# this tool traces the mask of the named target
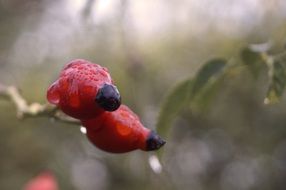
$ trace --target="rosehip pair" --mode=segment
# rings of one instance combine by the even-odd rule
[[[107,69],[98,65],[85,60],[73,60],[63,68],[58,79],[49,87],[47,94],[47,98],[49,102],[56,105],[65,113],[70,116],[80,120],[87,130],[87,136],[92,143],[99,148],[105,151],[115,153],[122,153],[138,149],[147,151],[152,150],[157,150],[166,143],[153,131],[143,126],[138,116],[134,113],[126,106],[121,104],[121,100],[120,95]]]

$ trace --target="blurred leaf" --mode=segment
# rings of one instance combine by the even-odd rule
[[[244,64],[249,67],[250,71],[256,79],[258,77],[260,72],[262,68],[265,64],[262,63],[264,63],[263,59],[261,55],[261,53],[252,51],[252,50],[248,48],[244,48],[241,52],[241,58]]]
[[[206,86],[209,80],[213,79],[219,75],[225,66],[226,64],[226,60],[217,58],[219,59],[214,59],[210,61],[207,62],[198,72],[195,78],[194,86],[193,87],[192,92],[192,96],[194,96],[205,86]]]
[[[196,95],[192,100],[191,103],[191,110],[194,111],[199,112],[203,112],[207,110],[211,104],[212,101],[216,96],[220,88],[223,81],[223,77],[221,76],[214,80],[209,81]]]
[[[166,137],[168,132],[175,117],[178,113],[180,111],[185,107],[187,106],[190,99],[190,93],[193,86],[194,81],[190,79],[186,79],[188,80],[183,81],[175,86],[170,92],[163,103],[161,107],[161,111],[160,111],[157,123],[157,130],[159,134],[163,137]]]
[[[218,83],[216,81],[222,72],[226,65],[226,61],[222,59],[213,59],[205,64],[199,71],[194,80],[188,79],[180,83],[174,87],[166,98],[162,106],[157,123],[157,131],[161,136],[166,137],[167,134],[171,126],[172,122],[176,116],[184,107],[188,107],[191,100],[196,100],[200,99],[201,103],[196,105],[204,105],[204,107],[210,102],[211,98],[215,93]],[[199,96],[201,98],[195,98]]]
[[[184,107],[188,107],[191,100],[198,95],[199,95],[208,100],[204,103],[209,102],[210,98],[214,93],[217,88],[212,87],[217,78],[222,72],[223,69],[226,64],[226,61],[222,59],[213,59],[205,64],[199,71],[194,80],[188,79],[180,83],[174,87],[166,98],[161,108],[157,124],[157,132],[165,138],[171,126],[172,121],[174,120],[176,116]]]
[[[275,60],[271,66],[270,71],[271,69],[270,76],[270,80],[271,80],[270,84],[265,101],[266,104],[276,103],[279,102],[280,99],[283,94],[285,88],[286,82],[286,71],[285,64],[284,66],[282,60]]]
[[[219,85],[221,82],[222,75],[226,65],[227,65],[227,61],[223,59],[214,59],[210,61],[209,61],[201,68],[196,76],[194,86],[192,90],[192,94],[191,96],[192,100],[191,104],[192,110],[197,110],[202,111],[206,109],[217,92]]]

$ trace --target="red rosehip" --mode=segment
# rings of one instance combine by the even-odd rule
[[[149,129],[144,127],[140,121],[137,115],[130,110],[127,106],[121,105],[116,111],[112,112],[105,112],[92,119],[82,120],[82,124],[86,127],[87,132],[87,136],[92,143],[99,148],[105,151],[115,153],[123,153],[138,149],[145,150],[143,151],[157,150],[166,143],[153,131]]]
[[[58,186],[55,178],[52,173],[48,172],[43,172],[37,176],[34,178],[33,178],[25,185],[24,190],[58,190]]]
[[[114,85],[110,75],[107,69],[98,65],[82,59],[72,61],[64,67],[60,74],[59,78],[50,86],[47,92],[47,98],[50,103],[58,106],[66,114],[78,119],[86,119],[94,117],[100,113],[104,111],[114,111],[120,106],[121,102],[120,95],[117,89]]]

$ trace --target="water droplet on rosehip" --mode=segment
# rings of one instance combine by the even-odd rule
[[[53,83],[55,84],[52,84],[48,90],[47,97],[48,100],[51,104],[58,105],[60,100],[60,95],[57,88],[57,83]]]
[[[83,134],[86,134],[87,132],[86,128],[82,126],[81,125],[80,130]]]

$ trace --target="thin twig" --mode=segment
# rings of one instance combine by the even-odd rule
[[[80,121],[76,119],[72,118],[68,116],[62,112],[55,106],[47,103],[48,104],[41,104],[36,102],[29,104],[27,102],[23,97],[20,92],[19,89],[14,86],[6,86],[0,83],[0,96],[3,97],[9,98],[14,104],[16,108],[17,112],[17,118],[22,119],[28,117],[41,117],[45,116],[50,117],[62,122],[80,125]]]

